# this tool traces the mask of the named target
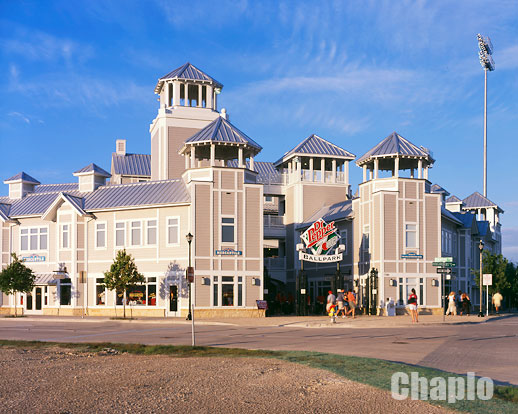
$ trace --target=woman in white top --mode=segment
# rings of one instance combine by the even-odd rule
[[[450,315],[451,314],[455,316],[457,315],[456,304],[456,299],[455,292],[451,291],[449,295],[447,299],[448,299],[448,306],[447,310],[446,315]]]

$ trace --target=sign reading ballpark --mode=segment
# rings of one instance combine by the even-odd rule
[[[235,255],[240,256],[242,255],[242,251],[235,250],[230,248],[225,248],[227,249],[217,250],[215,252],[216,255],[229,256]]]
[[[334,221],[328,224],[321,218],[313,223],[301,236],[301,238],[310,253],[299,251],[299,259],[302,260],[320,263],[341,261],[343,257],[341,253],[332,255],[328,254],[332,249],[337,247],[339,239],[338,230],[335,226]]]
[[[45,262],[46,258],[45,256],[33,254],[34,255],[26,256],[22,256],[21,259],[22,262]]]

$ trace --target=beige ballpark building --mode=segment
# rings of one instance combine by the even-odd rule
[[[301,266],[296,249],[301,233],[318,218],[334,222],[346,247],[342,262],[326,264],[304,263],[307,293],[312,304],[332,287],[355,288],[362,306],[382,306],[387,297],[393,298],[403,310],[410,290],[415,287],[421,306],[432,312],[441,309],[441,288],[467,291],[475,304],[479,295],[472,271],[479,267],[479,241],[484,240],[486,250],[501,253],[500,207],[476,192],[462,201],[428,179],[434,160],[430,152],[393,133],[360,158],[323,138],[313,134],[273,163],[253,160],[262,147],[231,123],[225,110],[218,111],[217,98],[223,85],[188,62],[159,80],[155,89],[161,105],[150,127],[151,155],[128,153],[125,140],[117,140],[110,173],[93,163],[74,172],[75,182],[63,184],[42,184],[24,171],[4,181],[10,194],[0,198],[0,240],[2,268],[8,265],[13,251],[36,273],[36,286],[30,294],[1,295],[1,313],[13,313],[15,304],[27,314],[78,315],[121,315],[123,294],[102,288],[102,279],[120,248],[128,250],[147,282],[128,291],[128,311],[135,316],[182,316],[188,312],[188,285],[184,277],[190,253],[196,276],[191,290],[198,317],[223,316],[260,316],[256,301],[272,297],[265,293],[265,273],[271,287],[293,294]],[[443,283],[431,263],[439,256],[452,256],[458,265],[450,280]],[[363,170],[363,179],[354,196],[349,181],[349,163],[354,160]],[[194,236],[190,251],[185,235],[189,232]]]

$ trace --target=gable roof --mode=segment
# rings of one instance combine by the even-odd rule
[[[431,187],[431,192],[436,193],[444,194],[446,196],[450,195],[450,193],[442,187],[441,186],[437,184],[433,184]]]
[[[129,176],[151,176],[151,155],[147,154],[120,154],[112,153],[112,162],[113,170],[114,174]]]
[[[155,93],[160,93],[160,92],[165,80],[174,79],[180,79],[187,80],[208,82],[219,88],[223,88],[223,85],[212,77],[207,74],[188,62],[183,65],[177,68],[160,78],[155,88]]]
[[[453,212],[452,214],[458,219],[461,221],[464,228],[472,228],[473,226],[474,221],[476,221],[476,218],[474,213],[470,212]]]
[[[341,158],[351,160],[355,158],[355,155],[315,134],[312,134],[292,149],[284,154],[281,158],[274,163],[276,166],[297,155],[307,155],[326,156],[336,158]]]
[[[22,171],[6,180],[4,180],[4,183],[7,184],[11,182],[21,181],[23,182],[35,184],[40,184],[40,182],[26,173]]]
[[[462,203],[462,200],[461,200],[457,197],[454,195],[451,196],[444,201],[447,203]]]
[[[218,117],[208,125],[186,140],[182,152],[187,143],[210,143],[214,142],[221,143],[226,143],[250,146],[259,152],[262,148],[262,147],[249,137],[233,125],[227,120],[222,117]]]
[[[92,163],[88,165],[73,173],[73,175],[82,175],[90,173],[95,173],[93,174],[101,176],[106,177],[111,177],[111,174],[106,171],[94,163]]]
[[[441,206],[441,215],[446,218],[455,223],[459,225],[462,225],[463,223],[462,221],[458,219],[456,215],[455,215],[444,207],[445,206]]]
[[[485,197],[478,192],[474,192],[474,193],[462,200],[464,204],[464,208],[469,209],[473,209],[489,207],[493,207],[498,209],[498,211],[503,213],[503,210],[497,205],[486,197]]]
[[[394,132],[387,137],[357,160],[356,163],[359,166],[373,158],[391,156],[404,156],[412,158],[419,158],[426,159],[430,162],[434,161],[429,152],[422,147],[418,147],[395,132]]]
[[[59,193],[57,197],[54,200],[42,214],[42,220],[55,220],[56,215],[59,208],[64,202],[68,203],[77,214],[84,216],[88,215],[83,209],[83,198],[79,196],[73,196],[69,194],[63,193]]]
[[[489,230],[489,222],[487,221],[477,221],[478,232],[480,236],[486,236]]]

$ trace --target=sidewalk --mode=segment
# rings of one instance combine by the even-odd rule
[[[419,324],[413,324],[409,315],[401,315],[392,317],[360,315],[355,318],[337,318],[335,324],[331,323],[329,316],[279,316],[263,318],[228,318],[206,319],[195,319],[195,324],[202,325],[247,326],[261,327],[336,328],[370,329],[375,328],[404,327],[448,324],[452,325],[473,324],[487,323],[493,319],[512,316],[512,314],[504,315],[491,315],[487,317],[480,318],[475,315],[463,316],[448,316],[444,318],[440,315],[419,315]],[[46,316],[32,315],[18,318],[0,318],[4,321],[23,322],[37,321],[42,322],[76,322],[93,323],[168,324],[178,324],[187,325],[193,323],[182,318],[163,318],[141,317],[134,319],[123,320],[106,317],[99,317],[87,316],[83,318],[75,316]]]

